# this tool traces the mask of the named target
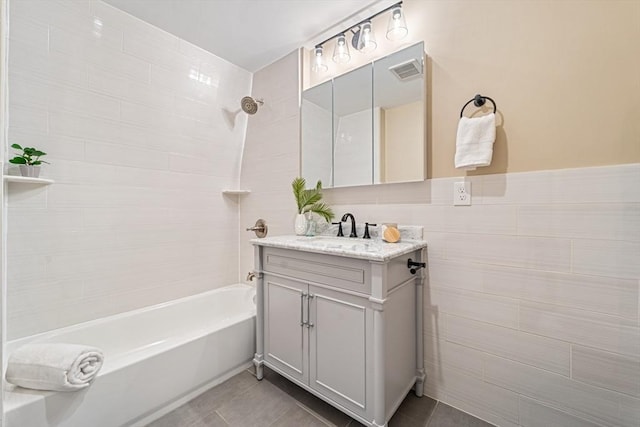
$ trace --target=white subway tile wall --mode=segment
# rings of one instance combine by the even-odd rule
[[[221,195],[221,189],[237,187],[247,121],[245,114],[236,115],[232,124],[224,119],[238,110],[240,98],[250,93],[252,74],[98,0],[58,1],[18,0],[10,2],[9,65],[9,143],[38,147],[49,153],[42,175],[57,182],[49,187],[9,184],[7,338],[12,339],[212,289],[238,281],[238,204]]]
[[[253,247],[247,240],[256,237],[254,233],[245,231],[247,227],[252,226],[259,217],[267,221],[269,235],[292,234],[296,207],[291,191],[291,182],[298,175],[300,126],[299,125],[299,95],[300,85],[298,81],[299,63],[299,56],[297,51],[254,73],[252,95],[256,99],[264,99],[264,103],[250,119],[248,124],[241,170],[241,188],[251,190],[250,195],[238,196],[241,208],[239,238],[240,242],[240,272],[243,277],[254,268]]]
[[[352,212],[360,222],[390,221],[424,226],[428,249],[428,280],[425,296],[425,358],[428,394],[500,426],[586,426],[639,427],[640,421],[640,194],[640,164],[492,175],[473,177],[473,206],[453,207],[449,195],[455,178],[433,179],[421,184],[402,184],[373,187],[326,190],[325,195],[337,213]],[[409,204],[406,192],[415,194],[414,204]]]

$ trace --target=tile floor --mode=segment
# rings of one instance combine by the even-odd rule
[[[224,427],[228,426],[247,427],[325,427],[329,426],[346,427],[355,427],[363,425],[346,415],[272,371],[265,368],[265,377],[263,381],[257,381],[252,370],[246,370],[183,405],[147,426],[148,427]],[[427,397],[417,398],[411,391],[389,423],[389,427],[491,427],[492,425],[440,402]]]

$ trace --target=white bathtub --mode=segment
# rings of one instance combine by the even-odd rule
[[[105,355],[105,363],[94,383],[88,388],[78,392],[45,392],[23,389],[5,383],[5,399],[4,404],[6,427],[91,427],[142,426],[249,366],[255,351],[255,318],[254,287],[238,284],[169,302],[9,342],[5,348],[6,354],[27,342],[59,342],[91,345],[101,348]]]

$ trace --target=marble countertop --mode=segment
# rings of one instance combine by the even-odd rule
[[[282,235],[263,238],[254,238],[249,241],[254,245],[290,249],[316,253],[349,257],[374,261],[387,261],[398,256],[426,247],[428,242],[421,240],[403,239],[396,243],[388,243],[376,238],[368,239],[320,235],[311,237],[292,235]]]

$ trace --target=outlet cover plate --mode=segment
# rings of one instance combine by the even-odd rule
[[[453,206],[467,206],[471,205],[471,181],[461,181],[459,182],[454,182],[453,191]]]

